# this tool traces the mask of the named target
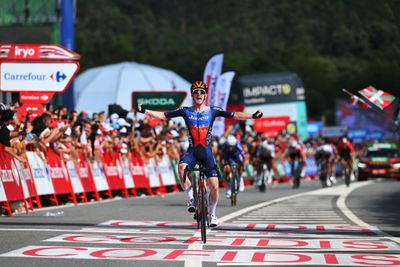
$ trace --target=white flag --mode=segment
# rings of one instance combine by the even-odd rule
[[[226,109],[230,93],[232,81],[235,75],[235,72],[232,71],[224,73],[218,77],[217,82],[217,87],[216,85],[217,91],[217,101],[216,106],[220,107],[224,110]],[[214,122],[212,134],[215,136],[221,137],[224,133],[225,127],[225,118],[221,117],[218,117]]]
[[[218,77],[220,76],[222,69],[223,59],[224,55],[221,53],[222,54],[217,54],[211,57],[208,61],[204,70],[203,79],[203,81],[209,86],[208,93],[207,105],[211,106],[215,106],[217,103],[216,86]]]

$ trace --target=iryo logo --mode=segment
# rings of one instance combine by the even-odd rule
[[[23,46],[15,46],[14,49],[14,56],[17,58],[25,58],[23,59],[30,58],[38,58],[39,54],[39,50],[35,47]]]
[[[57,81],[57,82],[61,82],[67,78],[67,77],[63,72],[57,71],[56,73],[52,73],[50,76],[51,79]]]

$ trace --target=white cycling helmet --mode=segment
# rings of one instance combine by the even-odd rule
[[[228,137],[226,141],[229,146],[235,146],[237,142],[236,138],[232,135],[228,136]]]

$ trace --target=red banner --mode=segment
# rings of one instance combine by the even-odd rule
[[[125,189],[125,185],[122,174],[122,168],[119,164],[119,167],[117,161],[118,155],[114,155],[109,151],[105,151],[102,156],[102,163],[105,175],[110,189],[113,190]]]
[[[74,194],[71,183],[68,173],[68,172],[64,163],[59,156],[55,153],[53,149],[49,148],[48,147],[47,156],[47,163],[51,179],[53,184],[54,190],[56,195],[61,194]]]
[[[54,95],[54,93],[50,92],[20,92],[20,96],[19,98],[21,103],[25,103],[42,104],[46,104],[50,102],[50,101]]]
[[[267,133],[272,133],[277,134],[281,131],[285,129],[290,120],[291,119],[287,116],[282,116],[278,117],[274,117],[262,118],[254,121],[254,131],[258,132]]]
[[[5,151],[3,147],[0,144],[0,177],[2,181],[7,198],[8,202],[23,200],[25,199],[24,195],[21,181],[18,172],[17,168],[13,162],[14,158],[12,155]]]
[[[133,152],[131,154],[131,170],[132,176],[134,180],[135,188],[149,188],[150,186],[149,180],[146,175],[145,170],[145,168],[142,160],[138,155]]]
[[[91,171],[85,155],[81,151],[78,156],[77,165],[77,171],[81,181],[82,185],[83,188],[85,192],[97,192],[96,189]]]

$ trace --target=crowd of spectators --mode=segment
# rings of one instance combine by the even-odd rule
[[[64,107],[56,108],[51,105],[46,106],[44,113],[32,120],[28,116],[21,121],[14,114],[15,106],[7,107],[3,105],[1,118],[0,135],[0,143],[13,155],[22,162],[27,161],[25,151],[35,151],[46,163],[46,155],[49,149],[53,149],[64,161],[77,160],[79,153],[83,153],[89,161],[99,159],[103,151],[117,152],[123,157],[129,156],[131,152],[141,157],[145,163],[152,157],[161,157],[167,154],[171,161],[178,162],[181,156],[189,146],[187,128],[177,121],[161,121],[148,118],[134,111],[127,111],[116,105],[110,105],[107,112],[103,111],[91,114],[85,112],[69,111]],[[246,154],[246,162],[256,165],[257,153],[261,143],[267,139],[264,134],[254,132],[251,126],[241,123],[229,126],[225,136],[232,134],[241,142]],[[274,158],[281,161],[288,160],[287,150],[293,141],[300,142],[295,135],[290,135],[283,132],[274,138],[267,140],[275,146]],[[318,143],[316,139],[311,138],[302,142],[301,146],[305,156],[312,157],[315,153]],[[219,138],[213,137],[212,147],[217,160],[220,158],[219,151],[225,137]],[[9,133],[10,139],[6,138]]]

